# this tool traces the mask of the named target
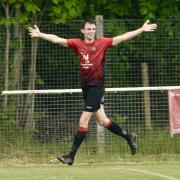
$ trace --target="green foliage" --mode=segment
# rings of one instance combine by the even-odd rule
[[[16,2],[16,0],[2,0],[2,3],[6,3],[11,5],[12,4]]]
[[[114,118],[118,124],[126,123],[126,122],[128,118],[129,117],[123,116],[116,115],[118,116],[114,116],[116,117]]]
[[[77,17],[82,18],[94,18],[98,14],[104,15],[104,18],[124,18],[124,17],[133,19],[134,18],[140,18],[156,20],[157,18],[161,19],[168,18],[180,18],[180,12],[179,10],[180,6],[180,2],[177,0],[172,1],[170,0],[133,0],[135,1],[127,0],[111,0],[113,1],[101,0],[97,1],[91,0],[87,1],[81,0],[48,0],[45,2],[41,0],[36,1],[32,0],[29,1],[23,0],[18,1],[14,0],[4,0],[1,2],[10,7],[10,12],[14,7],[22,10],[18,18],[15,18],[13,11],[11,13],[12,16],[8,19],[1,17],[1,23],[9,25],[9,24],[19,22],[27,22],[28,20],[32,21],[35,16],[42,20],[46,20],[50,18],[58,23],[63,22],[70,19],[76,19]],[[0,6],[2,9],[3,7],[1,4]]]
[[[165,19],[165,18],[169,19],[176,18],[180,17],[179,8],[180,8],[180,4],[179,2],[175,0],[176,1],[166,0],[147,0],[149,1],[143,0],[139,0],[139,5],[140,13],[145,19],[149,19],[156,20],[158,18]]]
[[[24,4],[23,5],[25,9],[28,13],[36,13],[41,10],[39,9],[41,8],[39,8],[37,3],[33,1],[24,1]]]
[[[105,18],[109,18],[129,16],[130,12],[130,5],[129,7],[130,1],[128,0],[120,0],[122,1],[116,0],[109,1],[105,0],[98,0],[100,1],[88,0],[90,1],[85,1],[85,7],[83,12],[82,13],[82,17],[85,18],[94,18],[96,15],[103,14]]]
[[[139,7],[140,5],[140,12],[145,18],[146,19],[154,19],[155,17],[155,12],[156,12],[158,7],[156,6],[158,5],[156,1],[152,0],[147,1],[145,0],[140,0]]]
[[[142,156],[152,155],[171,154],[179,154],[180,152],[180,137],[177,135],[176,135],[172,138],[170,135],[169,130],[163,129],[163,130],[156,132],[158,131],[148,131],[144,132],[140,131],[141,132],[136,132],[138,136],[137,137],[138,154]],[[118,156],[119,152],[122,154],[129,151],[129,148],[127,144],[126,146],[126,142],[122,141],[117,141],[117,140],[116,136],[108,136],[106,133],[106,144],[107,152],[114,152],[114,156]]]
[[[41,78],[39,77],[41,76],[37,76],[36,79],[36,84],[37,86],[41,86],[45,85],[45,83],[43,79]]]
[[[158,131],[147,131],[144,135],[140,134],[139,141],[139,146],[143,148],[141,148],[141,153],[144,154],[158,154],[167,153],[177,154],[180,152],[179,150],[180,145],[179,141],[180,137],[177,135],[172,139],[171,135],[170,137],[169,129],[163,129],[163,130],[156,132]],[[151,145],[149,145],[150,143],[151,141]]]
[[[34,14],[41,10],[40,9],[38,6],[37,2],[35,2],[32,0],[29,1],[23,0],[18,1],[14,0],[4,0],[3,3],[2,8],[1,5],[0,4],[0,9],[1,7],[5,13],[4,12],[4,17],[0,17],[0,24],[4,24],[8,26],[12,24],[20,23],[25,22],[27,22],[33,13]],[[18,17],[16,14],[18,10],[19,12]],[[10,13],[7,13],[8,12]]]
[[[1,121],[0,122],[1,126],[8,128],[10,126],[11,127],[15,125],[14,118],[14,111],[16,110],[12,109],[1,109],[0,113]]]
[[[125,22],[123,21],[113,20],[111,21],[105,21],[104,23],[105,31],[107,28],[107,32],[105,33],[109,33],[108,34],[110,33],[112,36],[116,36],[124,33],[128,31],[128,28]]]
[[[66,20],[72,19],[77,17],[82,13],[84,6],[84,1],[82,0],[74,0],[70,1],[66,0],[53,0],[51,8],[49,12],[49,16],[54,19],[57,23],[64,22]]]
[[[30,146],[33,137],[36,131],[36,129],[34,128],[23,128],[18,126],[15,120],[15,109],[11,109],[6,108],[8,109],[1,109],[0,114],[0,120],[1,118],[0,125],[0,130],[1,128],[0,135],[0,147],[9,148],[18,147],[16,146],[20,147],[20,150],[24,145],[25,144],[29,144]],[[6,152],[9,153],[9,151]],[[22,143],[23,141],[23,145]]]

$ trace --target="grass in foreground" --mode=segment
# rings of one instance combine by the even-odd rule
[[[72,166],[63,165],[59,164],[27,164],[23,165],[13,164],[5,164],[7,165],[0,164],[0,179],[3,180],[25,180],[23,179],[30,180],[145,180],[143,179],[150,180],[176,180],[180,179],[180,171],[179,173],[180,162],[176,162],[146,163],[129,163],[103,163],[95,164],[97,163],[87,164],[75,164]]]

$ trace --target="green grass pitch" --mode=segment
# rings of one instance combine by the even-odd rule
[[[144,163],[127,162],[123,163],[100,163],[82,164],[76,163],[72,166],[70,166],[59,164],[6,164],[0,163],[0,179],[3,180],[146,180],[176,180],[180,179],[180,173],[179,169],[180,165],[180,162],[164,162],[156,163],[158,162]]]

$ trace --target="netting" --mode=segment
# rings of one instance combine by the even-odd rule
[[[10,42],[8,47],[5,27],[0,26],[0,44],[1,48],[0,55],[0,89],[4,95],[0,97],[0,159],[15,157],[32,160],[36,160],[55,161],[57,155],[65,153],[69,150],[72,142],[73,136],[76,130],[83,105],[82,97],[80,88],[79,69],[78,61],[73,51],[67,48],[63,47],[41,40],[35,41],[30,38],[27,31],[27,27],[33,24],[18,24],[18,26],[9,26],[10,32]],[[106,68],[105,77],[107,90],[105,94],[105,108],[107,115],[118,123],[124,128],[130,131],[135,131],[138,135],[138,151],[139,155],[152,154],[161,154],[165,153],[178,154],[180,147],[178,135],[171,139],[169,132],[168,101],[167,91],[171,89],[179,89],[180,74],[179,76],[180,63],[179,59],[180,55],[180,20],[157,20],[158,30],[152,33],[145,33],[128,42],[125,42],[114,48],[108,50],[106,57]],[[90,131],[86,140],[80,149],[77,158],[81,161],[101,161],[103,153],[99,155],[98,147],[97,126],[95,119],[90,120]],[[65,38],[71,38],[82,37],[79,28],[82,21],[69,21],[64,24],[55,24],[52,22],[44,22],[39,25],[41,31],[47,33],[52,33]],[[102,152],[108,152],[109,157],[108,160],[114,159],[114,160],[126,158],[130,153],[129,148],[125,141],[105,130],[105,143],[100,145],[103,147]],[[142,25],[144,21],[138,20],[104,20],[103,25],[104,36],[111,37],[119,34],[136,29]],[[15,35],[15,27],[20,29],[18,35]]]
[[[34,41],[29,37],[27,29],[28,26],[32,26],[34,24],[21,24],[19,27],[22,33],[19,33],[19,37],[14,38],[14,26],[9,26],[11,34],[8,55],[9,59],[8,72],[5,72],[5,53],[7,49],[5,49],[6,39],[5,28],[1,26],[0,32],[2,45],[0,54],[1,74],[1,90],[56,89],[80,88],[79,71],[79,66],[78,61],[74,54],[73,50],[42,40]],[[137,87],[142,86],[142,63],[146,63],[148,67],[149,82],[149,86],[171,86],[178,85],[180,78],[179,73],[180,65],[179,60],[180,52],[180,43],[179,28],[180,24],[179,20],[157,20],[158,28],[157,32],[145,33],[129,41],[120,44],[116,47],[108,50],[106,58],[106,71],[105,75],[107,87]],[[80,33],[80,25],[82,21],[69,21],[65,24],[55,24],[52,22],[44,22],[39,25],[40,31],[47,33],[52,33],[65,38],[78,38],[83,36]],[[104,20],[103,27],[104,37],[111,37],[122,33],[136,29],[142,25],[144,21],[138,20]],[[171,32],[169,29],[171,26]]]
[[[69,152],[75,134],[78,127],[79,118],[82,111],[83,103],[81,91],[74,92],[66,90],[37,90],[32,91],[4,91],[3,94],[7,94],[10,104],[11,104],[8,109],[1,110],[2,119],[1,122],[1,152],[3,157],[15,157],[22,158],[22,155],[33,160],[41,159],[44,161],[50,161],[55,162],[57,155]],[[138,155],[167,154],[165,153],[174,154],[179,153],[178,147],[180,146],[179,141],[179,137],[171,138],[170,134],[169,119],[168,94],[168,90],[171,90],[180,88],[179,86],[156,87],[132,88],[123,88],[107,89],[105,96],[105,109],[107,116],[118,123],[122,127],[130,132],[136,132],[138,136]],[[90,121],[88,136],[79,151],[77,157],[77,161],[84,162],[96,161],[105,161],[105,156],[108,152],[108,160],[115,160],[129,158],[130,154],[129,146],[127,145],[126,141],[104,129],[104,134],[102,134],[104,141],[99,144],[98,141],[98,127],[95,119],[93,117]],[[29,96],[34,96],[34,104],[26,102]],[[33,105],[33,114],[28,111],[29,107],[32,110]],[[149,93],[150,98],[147,102],[147,92]],[[17,102],[17,98],[19,103],[14,105],[13,102]]]

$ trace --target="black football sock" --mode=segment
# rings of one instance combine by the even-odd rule
[[[128,131],[123,130],[117,123],[111,120],[110,120],[107,126],[106,127],[108,130],[115,134],[124,138],[128,141],[129,141],[129,136],[127,132]]]
[[[75,136],[74,137],[73,145],[72,146],[71,150],[69,154],[73,157],[74,157],[78,149],[85,138],[88,130],[87,128],[80,127],[77,132]]]

